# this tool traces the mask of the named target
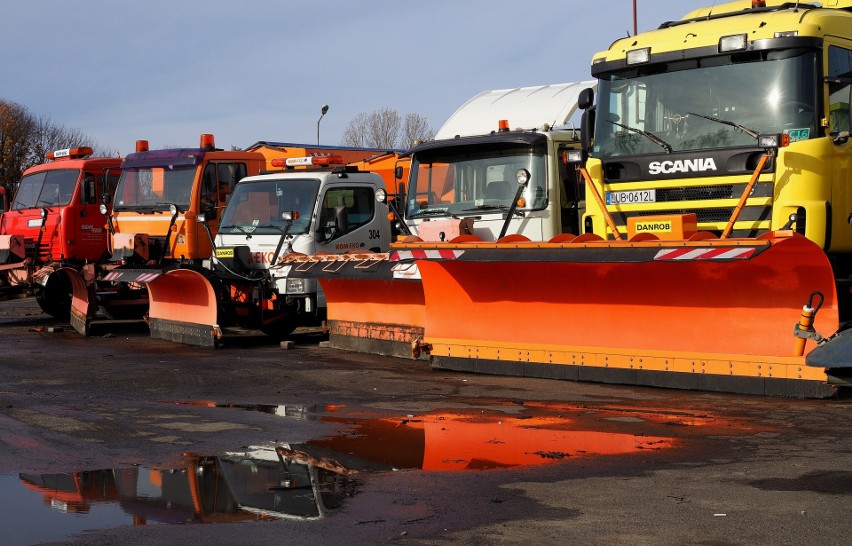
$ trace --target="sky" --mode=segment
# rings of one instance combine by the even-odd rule
[[[576,0],[313,0],[302,2],[283,0],[150,0],[143,2],[88,0],[81,2],[0,0],[0,99],[22,105],[32,113],[94,138],[99,146],[126,155],[134,150],[136,139],[148,139],[152,148],[197,146],[200,133],[214,133],[218,148],[243,147],[262,141],[316,144],[318,121],[321,144],[339,145],[347,124],[358,115],[386,107],[426,117],[435,131],[467,100],[482,91],[588,80],[591,56],[633,31],[633,0],[582,1]],[[714,0],[636,0],[639,32],[655,28],[665,21],[674,20]],[[329,104],[329,111],[320,121],[321,107]]]

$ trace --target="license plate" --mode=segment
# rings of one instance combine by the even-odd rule
[[[656,194],[655,190],[635,190],[631,191],[606,192],[606,205],[612,205],[647,203],[656,202]]]
[[[29,228],[38,227],[42,227],[44,221],[41,217],[37,219],[29,219],[27,224]]]

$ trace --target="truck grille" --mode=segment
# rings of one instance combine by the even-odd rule
[[[670,188],[656,188],[656,202],[694,201],[699,200],[739,199],[748,184],[718,184],[720,185],[697,186]],[[770,182],[755,184],[750,197],[773,197],[773,184]]]

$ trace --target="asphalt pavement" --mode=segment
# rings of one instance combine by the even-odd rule
[[[103,323],[85,339],[67,325],[43,315],[31,299],[0,302],[0,331],[5,351],[0,362],[0,522],[6,544],[253,544],[281,542],[292,544],[733,544],[848,544],[852,531],[852,399],[800,400],[432,371],[425,362],[344,352],[322,346],[322,332],[306,330],[295,333],[290,351],[262,337],[248,337],[209,351],[151,339],[143,323]]]

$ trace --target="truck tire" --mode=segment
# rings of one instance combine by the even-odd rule
[[[70,314],[72,295],[73,291],[70,279],[66,274],[59,272],[50,275],[45,286],[36,286],[35,293],[36,300],[41,309],[47,314],[59,320],[68,321],[70,318]]]
[[[277,320],[270,324],[260,326],[260,329],[264,334],[276,341],[283,341],[294,331],[297,326],[296,321],[290,318],[282,318],[284,319]]]

